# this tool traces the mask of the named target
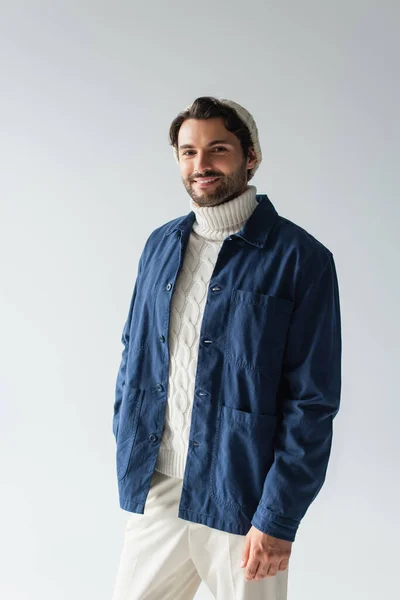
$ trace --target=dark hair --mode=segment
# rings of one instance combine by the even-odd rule
[[[210,118],[221,117],[223,118],[226,129],[235,135],[239,140],[246,160],[249,155],[249,148],[253,146],[249,129],[232,108],[221,103],[217,98],[209,96],[205,96],[196,98],[188,110],[180,112],[170,125],[169,134],[169,143],[178,150],[178,136],[180,128],[183,122],[190,118],[201,120],[205,120]],[[253,169],[248,169],[248,181],[253,177]]]

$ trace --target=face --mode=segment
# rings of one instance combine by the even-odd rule
[[[200,206],[212,206],[220,204],[238,196],[247,188],[247,170],[253,167],[256,163],[256,158],[252,147],[250,151],[249,158],[245,160],[239,139],[225,128],[222,116],[205,120],[189,119],[185,120],[180,128],[178,138],[178,151],[180,172],[182,181],[189,195]],[[209,184],[205,178],[218,178]]]

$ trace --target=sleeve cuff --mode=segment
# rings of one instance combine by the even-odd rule
[[[293,542],[295,538],[298,527],[300,523],[299,521],[289,517],[283,517],[259,505],[251,521],[251,524],[263,532],[274,537]]]

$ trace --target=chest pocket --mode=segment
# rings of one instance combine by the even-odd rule
[[[278,297],[240,289],[233,289],[231,295],[225,344],[225,355],[228,361],[236,366],[257,371],[268,376],[281,369],[286,338],[291,314],[294,306],[294,302]]]

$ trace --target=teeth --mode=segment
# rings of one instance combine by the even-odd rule
[[[219,178],[217,177],[213,177],[215,178],[210,178],[206,179],[206,178],[198,180],[198,181],[202,182],[207,183],[211,182]]]

